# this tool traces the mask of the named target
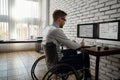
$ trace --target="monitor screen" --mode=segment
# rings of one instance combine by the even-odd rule
[[[95,37],[94,33],[95,25],[93,24],[79,24],[78,27],[77,31],[77,35],[78,37],[87,38],[94,38]]]
[[[99,38],[105,39],[109,39],[118,40],[118,22],[109,22],[105,23],[100,23],[99,26]]]

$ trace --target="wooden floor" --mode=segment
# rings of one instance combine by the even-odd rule
[[[36,59],[42,55],[43,54],[38,53],[34,51],[26,51],[22,52],[18,52],[4,53],[0,53],[0,80],[32,80],[30,70],[31,72],[31,67]],[[46,67],[44,62],[38,65],[37,66],[36,71],[35,69],[37,76],[39,73],[39,79],[46,71]]]
[[[34,51],[25,51],[23,52],[18,52],[4,53],[0,53],[0,80],[32,80],[31,75],[31,68],[36,59],[37,59],[41,56],[44,55],[39,53],[38,53]],[[43,76],[47,71],[47,68],[45,63],[45,59],[43,59],[43,60],[39,62],[35,69],[36,76],[40,79],[38,80],[41,80]],[[69,79],[70,80],[75,80],[74,76],[71,75]]]

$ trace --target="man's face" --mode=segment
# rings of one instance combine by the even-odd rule
[[[63,28],[63,27],[65,23],[66,19],[65,17],[60,17],[60,23],[59,27],[62,28]]]

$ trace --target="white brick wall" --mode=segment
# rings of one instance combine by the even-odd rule
[[[120,3],[118,4],[111,5],[111,9],[118,8],[120,8]]]
[[[110,9],[110,7],[108,6],[106,7],[100,8],[100,11],[105,11]]]
[[[116,18],[120,17],[120,13],[114,13],[116,14],[111,14],[110,17],[112,18]]]
[[[103,3],[109,1],[107,0],[99,0],[99,3]]]
[[[117,9],[113,9],[115,10],[111,10],[105,11],[105,14],[112,14],[117,12]]]
[[[49,21],[51,25],[52,21],[52,14],[55,9],[59,9],[63,10],[68,13],[67,20],[63,30],[64,30],[67,36],[72,39],[77,37],[77,28],[77,24],[82,24],[87,23],[98,22],[109,21],[116,20],[120,20],[120,0],[50,0],[49,13],[50,19]],[[119,77],[120,71],[120,55],[115,55],[111,56],[103,57],[100,59],[100,71],[99,76],[100,80],[111,80],[120,79],[120,75]],[[120,47],[120,42],[113,41],[113,42],[101,40],[97,40],[95,41],[98,41],[98,44],[104,42],[105,45],[110,45],[118,47]],[[97,59],[93,56],[90,56],[91,66],[90,65],[92,75],[95,76],[95,59]],[[86,44],[93,44],[95,40],[92,40],[94,39],[86,39],[84,40],[88,43]],[[77,39],[77,41],[80,41],[82,39],[78,38]]]
[[[105,6],[105,4],[103,3],[96,5],[95,8],[100,8]]]
[[[105,2],[105,4],[106,6],[114,4],[118,3],[117,2],[117,0],[108,0],[108,2]]]

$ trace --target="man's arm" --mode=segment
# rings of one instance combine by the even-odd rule
[[[75,42],[72,42],[71,40],[67,38],[63,31],[60,29],[55,29],[53,32],[54,35],[56,40],[60,43],[61,43],[67,47],[71,49],[78,49],[80,46],[81,45]]]

